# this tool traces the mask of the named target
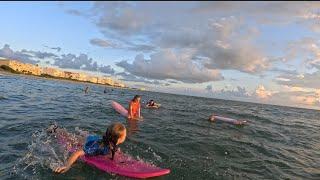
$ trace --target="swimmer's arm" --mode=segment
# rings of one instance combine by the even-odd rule
[[[54,170],[54,172],[59,173],[64,173],[68,171],[71,167],[74,162],[80,157],[86,154],[85,153],[83,150],[79,150],[75,152],[74,152],[68,160],[68,161],[65,166],[59,167]]]

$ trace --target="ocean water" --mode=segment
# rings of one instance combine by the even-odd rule
[[[142,91],[115,89],[108,88],[107,93],[103,93],[105,87],[91,84],[88,95],[83,92],[85,84],[72,82],[46,79],[16,75],[0,75],[0,179],[131,179],[126,177],[106,173],[79,161],[65,174],[56,174],[52,172],[53,168],[63,163],[69,155],[59,148],[44,131],[50,124],[54,122],[68,130],[71,135],[86,133],[95,134],[103,134],[109,123],[117,121],[124,123],[129,131],[127,139],[120,147],[122,151],[136,158],[163,168],[171,168],[171,174],[153,179],[320,179],[320,111],[259,104],[159,93]],[[131,98],[137,94],[142,95],[142,102],[152,98],[163,105],[158,110],[142,109],[144,121],[136,122],[129,122],[114,111],[110,105],[110,100],[115,100],[126,106]],[[236,119],[247,119],[250,123],[246,126],[240,127],[221,122],[211,123],[206,120],[213,112]]]

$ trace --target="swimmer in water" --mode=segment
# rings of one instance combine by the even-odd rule
[[[215,122],[215,118],[213,113],[209,118],[208,120],[212,122]]]
[[[154,100],[150,100],[146,105],[147,108],[159,108],[160,105],[155,103]]]
[[[86,94],[88,93],[89,89],[89,88],[90,87],[86,86],[85,90],[84,90]]]

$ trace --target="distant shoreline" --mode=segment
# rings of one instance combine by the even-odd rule
[[[38,75],[27,74],[16,72],[11,72],[0,67],[0,75],[11,75],[18,76],[29,77],[33,77],[37,79],[42,79],[55,80],[67,82],[77,83],[84,84],[88,85],[89,84],[97,85],[103,87],[115,88],[120,89],[136,90],[140,90],[138,89],[126,87],[123,87],[113,86],[105,84],[100,84],[87,81],[80,81],[72,79],[64,78],[60,78],[52,76],[47,75],[43,75],[37,76]]]
[[[89,84],[97,85],[103,87],[115,88],[120,89],[124,89],[142,91],[139,89],[135,88],[123,87],[119,87],[107,85],[100,84],[96,83],[79,81],[70,79],[54,78],[41,76],[31,75],[20,73],[13,73],[0,68],[0,75],[14,75],[28,77],[33,77],[41,79],[58,80],[66,82],[70,82],[84,84],[88,85]],[[311,110],[320,111],[320,109],[314,108],[308,108],[296,106],[288,106],[280,104],[261,103],[257,102],[245,101],[236,100],[224,99],[212,97],[196,96],[193,95],[177,94],[165,92],[151,91],[147,90],[143,90],[143,91],[148,92],[161,93],[174,95],[183,96],[188,96],[192,97],[201,98],[221,100],[238,102],[242,102],[255,104],[262,105],[268,105],[275,106],[292,108],[301,109]]]

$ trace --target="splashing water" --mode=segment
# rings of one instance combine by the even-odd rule
[[[47,128],[40,131],[33,132],[31,139],[32,139],[31,143],[28,147],[27,153],[21,158],[17,160],[17,162],[13,168],[12,174],[20,176],[27,179],[33,179],[33,177],[28,177],[26,172],[31,171],[35,178],[39,172],[39,168],[55,170],[56,168],[64,165],[70,155],[70,150],[69,152],[68,147],[73,147],[82,143],[84,138],[89,134],[88,132],[80,129],[77,126],[75,129],[75,133],[70,133],[64,128],[59,128],[59,131],[55,133],[49,133]],[[57,136],[63,136],[69,139],[68,143],[65,147],[58,145]]]

